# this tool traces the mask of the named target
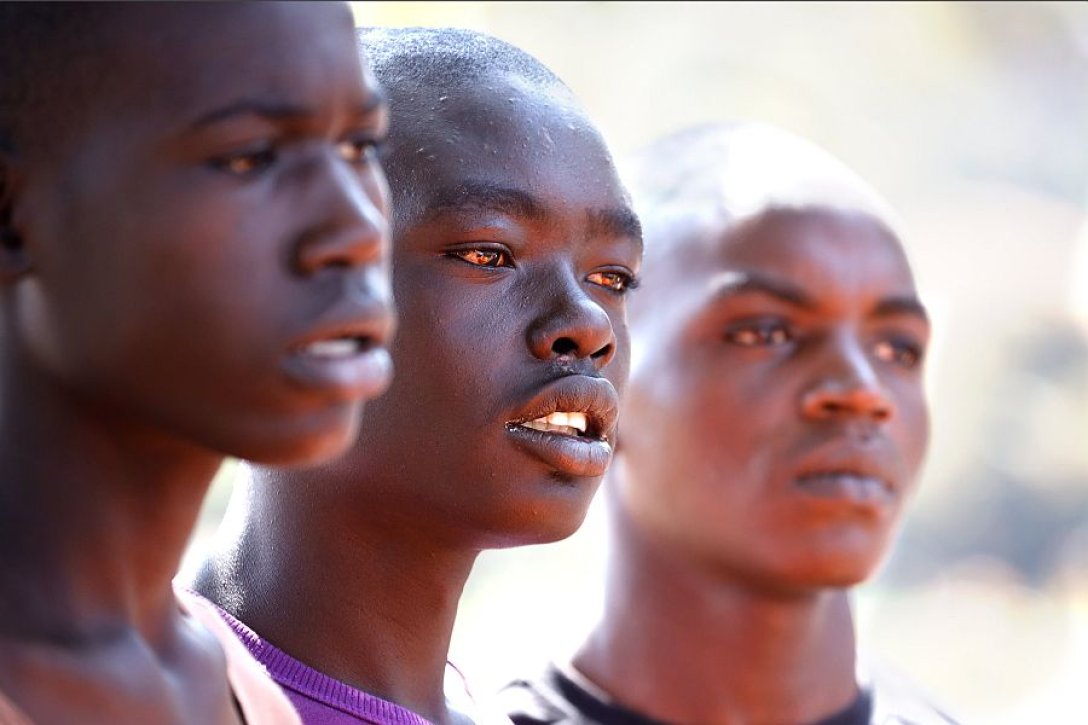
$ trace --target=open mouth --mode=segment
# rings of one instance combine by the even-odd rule
[[[301,346],[298,351],[305,355],[317,358],[333,360],[350,358],[368,352],[376,346],[376,340],[370,336],[352,335],[344,335],[323,339],[315,340]]]
[[[558,411],[535,419],[513,424],[534,430],[579,438],[588,438],[601,441],[604,437],[597,433],[591,425],[591,419],[583,412],[564,412]]]
[[[603,475],[611,461],[613,450],[610,440],[615,428],[618,409],[618,396],[613,385],[607,379],[576,375],[569,375],[548,383],[508,419],[505,426],[511,441],[519,448],[561,475],[577,478],[596,477]]]

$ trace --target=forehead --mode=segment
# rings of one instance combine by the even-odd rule
[[[171,114],[186,122],[184,115],[246,98],[273,95],[289,98],[346,80],[364,92],[360,63],[354,44],[350,12],[338,3],[147,3],[138,3],[117,12],[103,56],[105,79],[99,101],[113,114],[132,107],[145,117]]]
[[[867,212],[815,207],[796,209],[772,209],[734,224],[717,239],[712,256],[720,267],[738,267],[775,272],[815,284],[822,278],[816,271],[823,268],[840,273],[851,269],[878,279],[898,280],[913,286],[909,265],[900,242],[881,220]]]
[[[878,218],[866,212],[817,207],[769,210],[736,221],[721,213],[681,216],[648,229],[652,252],[648,255],[643,290],[655,296],[669,294],[703,299],[709,287],[730,272],[753,273],[790,283],[814,297],[849,294],[867,297],[914,295],[915,286],[907,257],[896,235]],[[637,306],[632,317],[638,318]]]
[[[459,88],[417,88],[410,93],[391,88],[393,112],[391,138],[403,166],[412,168],[417,194],[424,203],[436,193],[443,194],[471,182],[518,188],[541,198],[565,202],[577,199],[589,206],[626,206],[626,199],[608,151],[600,135],[573,100],[563,91],[536,87],[510,74],[496,73]],[[391,176],[398,174],[394,163]]]

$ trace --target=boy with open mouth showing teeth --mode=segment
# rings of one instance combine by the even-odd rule
[[[392,350],[397,375],[388,393],[370,405],[358,445],[341,461],[308,471],[262,469],[233,497],[215,552],[198,576],[196,588],[225,609],[236,632],[281,683],[307,723],[444,723],[487,716],[467,713],[444,692],[448,648],[462,588],[481,549],[554,541],[575,532],[613,455],[619,389],[628,372],[625,297],[635,282],[641,256],[641,231],[602,139],[565,86],[535,59],[503,42],[467,30],[368,30],[361,40],[391,103],[391,132],[383,159],[393,195],[394,286],[400,325]]]
[[[208,487],[226,455],[279,464],[313,464],[341,452],[355,439],[362,401],[381,393],[392,374],[386,345],[393,325],[387,253],[387,188],[374,150],[385,132],[387,107],[357,52],[350,9],[342,3],[1,3],[0,8],[0,675],[0,722],[53,724],[294,723],[299,719],[289,702],[207,603],[171,585]]]
[[[670,135],[634,159],[629,179],[645,228],[647,253],[644,289],[631,301],[633,367],[623,409],[622,440],[605,490],[612,541],[602,618],[572,658],[550,666],[539,679],[514,681],[501,694],[515,723],[842,725],[949,722],[948,718],[899,683],[858,674],[848,589],[870,577],[888,548],[920,469],[929,433],[922,369],[930,328],[895,228],[882,202],[856,177],[822,151],[782,131],[761,125],[708,126]]]

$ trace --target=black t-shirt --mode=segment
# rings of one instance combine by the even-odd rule
[[[553,665],[549,665],[543,675],[535,680],[516,680],[505,687],[500,694],[500,700],[515,725],[670,725],[614,703],[608,702],[573,680]],[[863,689],[858,698],[844,710],[810,725],[869,725],[872,717],[873,703],[871,692]]]

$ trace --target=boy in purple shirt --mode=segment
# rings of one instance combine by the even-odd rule
[[[475,559],[483,549],[553,541],[577,529],[612,455],[618,398],[629,365],[624,303],[641,263],[641,232],[604,143],[566,87],[538,61],[505,43],[470,31],[405,29],[367,32],[362,41],[391,102],[391,132],[384,159],[393,195],[394,286],[401,324],[392,351],[398,374],[389,392],[372,404],[358,444],[343,460],[310,471],[259,470],[252,485],[236,493],[217,550],[198,578],[197,588],[260,636],[252,649],[272,670],[311,723],[405,722],[477,719],[446,698],[447,652],[459,599]]]

